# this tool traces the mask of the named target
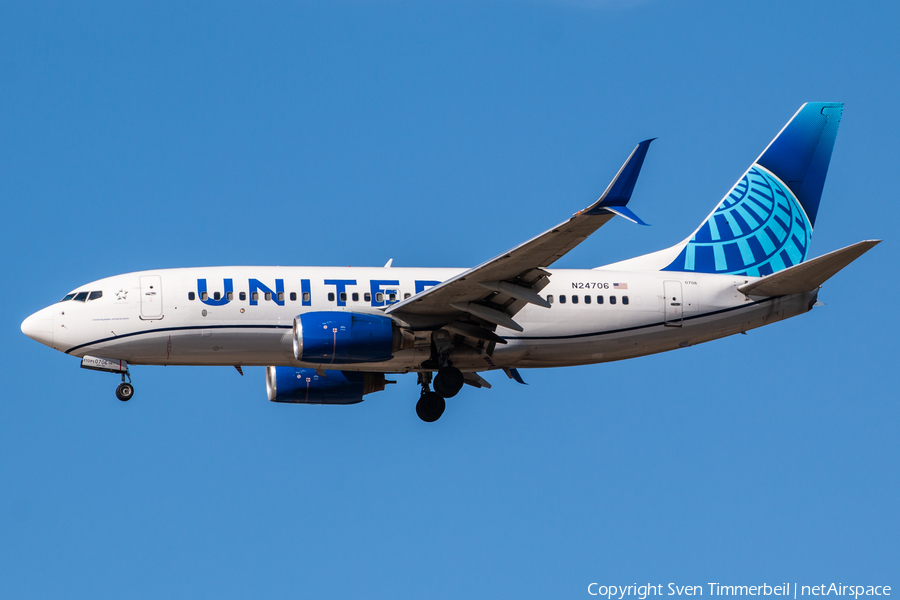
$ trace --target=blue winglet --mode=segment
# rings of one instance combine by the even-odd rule
[[[608,209],[617,209],[611,211],[637,223],[646,224],[630,211],[622,210],[629,201],[631,197],[650,144],[656,137],[641,142],[637,145],[598,201],[585,213],[590,214],[603,214]]]
[[[512,379],[521,384],[527,385],[522,378],[517,369],[513,368],[503,368],[504,371],[510,379]]]
[[[649,224],[645,222],[628,208],[624,206],[617,206],[615,207],[607,207],[606,210],[612,212],[637,224],[645,226],[649,226]]]

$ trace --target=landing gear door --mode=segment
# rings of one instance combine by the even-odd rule
[[[664,282],[665,326],[673,326],[678,327],[682,326],[683,314],[684,305],[683,307],[682,285],[680,281],[668,280]]]
[[[161,276],[140,276],[141,292],[141,320],[154,320],[163,318],[161,280]]]

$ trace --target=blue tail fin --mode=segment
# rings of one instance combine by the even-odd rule
[[[804,104],[691,237],[683,242],[676,259],[661,270],[764,276],[802,262],[806,258],[837,131],[843,108],[841,103],[811,102]]]

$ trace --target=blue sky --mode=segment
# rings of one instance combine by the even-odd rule
[[[0,244],[5,310],[0,430],[0,597],[585,598],[588,583],[850,583],[900,585],[897,360],[896,204],[898,7],[894,3],[720,2],[371,2],[233,4],[0,4]],[[866,238],[886,241],[827,284],[819,296],[827,305],[790,321],[698,347],[621,363],[524,372],[527,388],[491,373],[492,391],[466,389],[434,426],[420,423],[413,409],[418,393],[412,376],[353,407],[282,406],[266,402],[262,369],[134,367],[135,399],[125,405],[114,399],[115,376],[79,370],[77,361],[27,339],[18,329],[22,319],[88,280],[149,268],[241,264],[326,265],[472,266],[558,223],[596,199],[638,140],[656,136],[630,207],[653,227],[642,228],[617,219],[558,263],[560,267],[587,268],[667,247],[692,231],[802,103],[811,99],[846,103],[811,247],[815,256]]]

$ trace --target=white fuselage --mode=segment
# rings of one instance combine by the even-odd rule
[[[430,335],[417,333],[415,347],[397,351],[391,361],[346,365],[300,363],[295,359],[292,338],[294,317],[303,312],[339,310],[382,314],[383,308],[460,273],[464,269],[269,267],[234,267],[188,268],[138,272],[107,278],[80,287],[73,292],[103,292],[99,299],[62,301],[28,317],[29,328],[42,343],[75,356],[97,356],[150,365],[195,365],[290,366],[398,373],[421,370],[431,351]],[[752,277],[655,271],[641,272],[554,269],[541,295],[553,301],[551,309],[529,304],[514,316],[524,332],[498,328],[496,333],[508,341],[495,347],[457,343],[452,352],[453,364],[464,371],[565,366],[613,361],[675,349],[735,334],[809,311],[817,292],[772,298],[749,298],[735,289]]]

